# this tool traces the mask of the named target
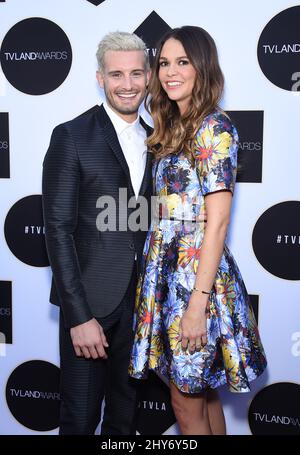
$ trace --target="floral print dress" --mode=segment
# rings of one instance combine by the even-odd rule
[[[227,189],[233,193],[236,175],[238,140],[236,129],[227,117],[218,110],[205,118],[195,138],[194,147],[195,166],[193,166],[183,152],[169,155],[155,162],[153,174],[155,192],[159,199],[159,215],[153,219],[144,247],[142,269],[138,284],[135,313],[135,336],[129,369],[129,374],[133,377],[141,379],[146,378],[149,369],[166,376],[184,393],[198,393],[208,388],[215,388],[227,383],[230,391],[237,392],[245,392],[250,390],[249,383],[261,374],[266,366],[266,359],[259,335],[254,315],[242,277],[235,261],[226,245],[224,249],[209,299],[207,318],[207,328],[208,342],[201,350],[193,353],[183,349],[178,339],[180,319],[187,307],[195,281],[198,264],[201,260],[201,246],[205,230],[206,215],[205,196],[209,193]]]

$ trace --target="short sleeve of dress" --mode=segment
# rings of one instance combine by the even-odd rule
[[[194,150],[195,164],[203,195],[222,190],[230,190],[233,194],[236,177],[237,165],[238,135],[236,129],[229,119],[223,114],[218,112],[210,115],[205,119],[196,136],[194,146]]]

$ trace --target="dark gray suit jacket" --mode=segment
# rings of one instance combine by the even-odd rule
[[[95,317],[104,317],[111,313],[120,303],[129,285],[136,253],[140,262],[146,231],[131,232],[128,228],[127,231],[101,232],[97,229],[96,220],[101,210],[95,206],[99,197],[105,195],[112,196],[116,202],[117,228],[119,220],[119,204],[123,210],[122,219],[127,218],[135,208],[128,209],[127,214],[125,204],[119,201],[119,188],[127,188],[127,200],[134,195],[128,166],[112,123],[103,106],[96,106],[80,116],[55,128],[52,135],[50,145],[43,162],[43,209],[47,250],[53,275],[50,297],[52,303],[61,306],[66,327],[72,327]],[[152,155],[148,152],[145,172],[139,193],[150,201],[152,185],[151,172]],[[141,121],[148,134],[152,131],[145,123]],[[148,211],[148,225],[150,221],[150,211]]]

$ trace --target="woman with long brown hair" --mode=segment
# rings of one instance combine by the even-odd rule
[[[185,26],[168,32],[163,38],[158,50],[149,87],[148,106],[154,121],[154,130],[147,142],[155,157],[153,172],[154,186],[159,208],[157,216],[152,222],[144,248],[142,271],[139,281],[136,302],[136,331],[130,366],[130,375],[136,378],[146,378],[149,368],[169,377],[173,409],[183,434],[225,434],[225,420],[216,389],[226,383],[232,392],[249,392],[249,383],[261,374],[266,366],[266,360],[247,292],[238,267],[225,243],[237,168],[238,135],[234,125],[218,104],[222,95],[224,82],[214,41],[205,30],[194,26]]]

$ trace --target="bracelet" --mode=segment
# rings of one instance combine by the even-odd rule
[[[201,292],[204,294],[210,295],[210,292],[208,292],[201,290]],[[200,291],[200,290],[199,288],[193,287],[193,291]]]

